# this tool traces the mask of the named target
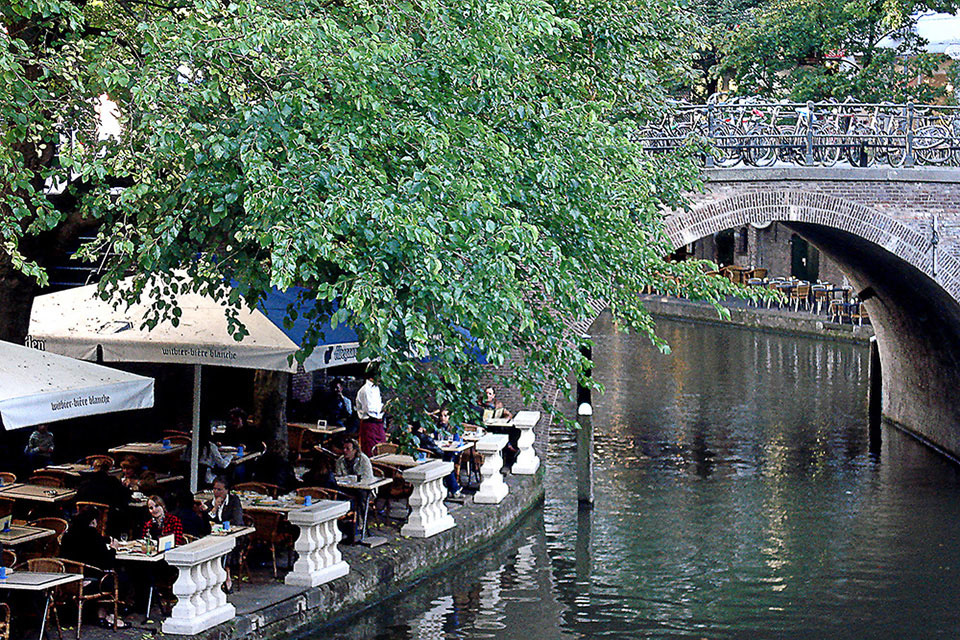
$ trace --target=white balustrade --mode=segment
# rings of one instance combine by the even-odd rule
[[[508,442],[508,436],[500,434],[489,434],[480,438],[475,445],[476,450],[483,456],[483,463],[480,468],[481,482],[478,491],[473,498],[475,503],[488,504],[497,504],[503,500],[509,492],[509,488],[504,481],[501,472],[503,461],[501,452]]]
[[[411,511],[407,521],[401,529],[401,535],[422,538],[430,537],[455,526],[455,522],[448,512],[444,500],[447,494],[447,489],[444,484],[444,478],[453,472],[454,466],[452,462],[437,460],[432,461],[404,470],[403,475],[404,479],[413,485],[413,491],[409,499]]]
[[[540,411],[519,411],[513,419],[513,426],[520,431],[517,444],[519,450],[516,460],[511,468],[511,473],[518,475],[534,475],[540,466],[540,461],[533,447],[535,440],[534,428],[539,421],[541,416]]]
[[[196,541],[167,551],[163,559],[180,572],[173,586],[173,592],[178,600],[170,615],[161,625],[164,634],[194,635],[235,617],[236,613],[235,607],[226,601],[226,595],[221,588],[227,577],[222,563],[224,557],[236,546],[236,538],[232,536],[207,536]]]
[[[349,571],[349,565],[344,561],[337,545],[342,536],[337,524],[337,519],[349,512],[350,503],[345,501],[319,500],[308,506],[288,512],[288,521],[300,528],[300,534],[294,546],[298,554],[298,558],[291,571],[285,578],[285,584],[308,587],[314,587],[346,575]]]

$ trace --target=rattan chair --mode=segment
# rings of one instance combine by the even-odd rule
[[[100,461],[106,462],[108,466],[105,468],[108,470],[112,468],[114,464],[114,460],[111,456],[103,454],[95,454],[93,455],[87,456],[83,459],[85,463],[91,466]]]
[[[5,485],[12,484],[16,482],[17,478],[16,474],[9,472],[0,472],[0,481]]]
[[[285,526],[285,520],[282,514],[272,511],[252,511],[248,514],[256,531],[249,536],[253,545],[260,544],[270,548],[273,566],[273,575],[276,580],[278,573],[276,555],[277,547],[286,547],[289,555],[292,549],[293,537]]]
[[[63,573],[66,572],[64,564],[60,559],[47,557],[33,558],[20,563],[13,568],[16,570],[32,572]],[[56,627],[59,637],[62,638],[62,628],[60,623],[56,605],[57,601],[57,595],[55,591],[54,596],[54,604],[47,609],[47,620],[44,622],[49,622],[51,618]]]
[[[273,484],[261,482],[245,482],[234,485],[233,490],[239,492],[246,491],[256,493],[274,498],[277,498],[280,493],[280,487]]]
[[[53,557],[58,556],[63,535],[68,526],[67,521],[61,518],[55,517],[43,517],[31,521],[27,524],[31,526],[54,530],[56,534],[40,540],[36,543],[40,545],[39,550],[39,555],[43,557]]]
[[[111,570],[105,570],[78,562],[64,559],[61,561],[67,571],[73,573],[81,573],[85,579],[60,587],[60,596],[64,605],[71,600],[76,600],[78,613],[77,624],[77,640],[81,637],[83,605],[87,602],[96,602],[102,605],[112,605],[114,620],[113,627],[115,632],[119,625],[119,591],[116,573]]]
[[[380,443],[374,447],[374,455],[392,454],[396,454],[399,450],[399,446],[395,443],[383,442],[385,443]]]
[[[104,503],[85,501],[76,501],[76,508],[78,513],[89,507],[97,511],[97,530],[101,535],[106,536],[108,519],[110,506]]]
[[[29,477],[29,483],[41,486],[53,488],[64,488],[66,485],[65,477],[50,470],[45,470],[45,471],[35,473]]]
[[[10,640],[10,617],[11,615],[9,606],[5,603],[0,603],[0,640]]]

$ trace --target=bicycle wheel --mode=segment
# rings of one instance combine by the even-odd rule
[[[851,166],[860,167],[867,167],[873,165],[876,160],[876,154],[877,146],[876,139],[869,128],[858,125],[853,128],[848,135],[847,154],[847,159]]]
[[[906,156],[906,139],[903,131],[899,131],[895,134],[886,136],[884,140],[884,155],[888,164],[894,167],[902,166]]]
[[[712,146],[715,165],[722,167],[732,167],[741,161],[744,145],[743,134],[736,126],[728,123],[723,122],[716,125],[710,142]]]
[[[758,123],[747,132],[746,145],[744,160],[749,164],[760,167],[767,167],[772,165],[778,160],[778,133],[774,127],[765,123]]]
[[[917,164],[943,165],[951,159],[952,151],[950,147],[949,132],[946,127],[939,125],[930,125],[919,128],[914,135],[913,146]]]
[[[777,127],[779,145],[777,154],[780,161],[792,164],[802,164],[802,151],[804,144],[804,137],[796,132],[795,128],[789,125],[781,125]]]
[[[827,125],[815,128],[814,135],[814,158],[816,163],[828,167],[834,166],[839,161],[841,153],[842,137],[832,126]]]

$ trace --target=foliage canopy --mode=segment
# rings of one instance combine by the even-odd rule
[[[587,365],[566,326],[591,314],[590,300],[606,300],[622,327],[653,334],[653,324],[635,297],[647,285],[714,301],[726,291],[717,279],[703,277],[701,264],[664,262],[671,248],[662,231],[662,210],[682,206],[681,194],[696,185],[696,170],[682,157],[645,158],[630,137],[634,116],[659,100],[661,83],[687,74],[689,16],[671,0],[389,0],[252,0],[242,3],[208,0],[13,0],[0,9],[1,119],[0,233],[8,272],[19,271],[43,281],[43,260],[33,238],[77,220],[95,223],[99,232],[83,251],[104,261],[104,292],[128,272],[143,276],[186,268],[200,288],[214,293],[225,278],[244,283],[231,294],[233,304],[252,303],[269,287],[305,286],[319,332],[328,318],[353,325],[361,337],[360,357],[380,357],[385,384],[404,391],[435,389],[436,401],[472,402],[480,370],[465,353],[464,327],[493,364],[504,364],[512,352],[522,354],[510,380],[529,397],[551,379],[563,382]],[[119,105],[122,136],[99,141],[90,100],[105,92]],[[69,181],[73,204],[67,212],[44,195],[44,181]],[[171,307],[161,303],[147,323],[171,316]]]
[[[898,2],[879,0],[773,0],[751,11],[746,19],[728,34],[718,72],[730,76],[739,93],[804,100],[851,97],[866,102],[892,101],[929,103],[945,97],[945,89],[930,82],[937,68],[950,62],[945,56],[923,53],[923,43],[911,30],[912,16],[930,10],[953,12],[960,6],[955,0],[909,0]],[[877,47],[887,35],[895,36],[900,44],[895,48]]]

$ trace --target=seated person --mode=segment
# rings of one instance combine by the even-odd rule
[[[449,476],[444,480],[449,492],[450,497],[458,498],[462,496],[462,488],[459,482],[460,456],[460,452],[443,452],[432,438],[429,441],[433,448],[422,447],[432,451],[436,450],[444,461],[450,461],[454,463],[454,469]],[[442,407],[437,415],[436,434],[442,439],[452,441],[454,434],[458,433],[458,429],[450,424],[450,410],[446,407]]]
[[[230,492],[230,485],[224,477],[220,476],[213,480],[213,500],[203,506],[210,523],[221,525],[228,521],[231,527],[239,527],[244,525],[242,505],[238,496]],[[239,563],[239,556],[236,549],[230,553],[225,561],[226,577],[224,588],[227,593],[232,593],[232,575],[231,566]],[[239,540],[237,544],[243,544]]]
[[[61,541],[60,555],[66,559],[84,563],[105,570],[114,569],[116,557],[116,543],[101,535],[97,529],[98,521],[98,513],[96,509],[89,507],[83,509],[74,516]]]
[[[74,516],[69,527],[62,537],[60,555],[65,559],[83,563],[104,571],[115,570],[117,542],[101,535],[97,528],[97,510],[92,508],[84,508]],[[113,627],[115,622],[118,629],[128,626],[121,618],[115,621],[113,613],[108,613],[105,607],[101,606],[98,611],[98,617],[102,626]]]
[[[24,454],[27,458],[27,462],[31,470],[44,467],[51,463],[54,452],[54,437],[47,424],[39,424],[31,434],[24,449]]]
[[[484,389],[484,397],[481,406],[483,413],[483,421],[486,422],[492,419],[512,420],[513,415],[509,410],[505,408],[503,402],[496,398],[496,393],[494,387],[489,386]]]
[[[275,448],[270,448],[255,462],[253,473],[253,480],[276,485],[284,492],[292,491],[300,485],[293,467],[286,455]]]
[[[368,456],[360,451],[359,444],[353,438],[349,438],[343,442],[343,455],[337,459],[335,469],[335,477],[348,476],[359,476],[363,482],[372,480],[374,477],[372,464]]]
[[[331,391],[326,398],[323,415],[326,420],[328,425],[333,426],[344,427],[347,433],[352,435],[356,433],[357,427],[353,412],[353,403],[344,393],[344,382],[339,378],[334,380]]]
[[[132,455],[129,455],[124,457],[120,464],[121,470],[121,483],[131,491],[149,495],[158,491],[158,486],[155,474],[144,467],[138,458]]]
[[[213,500],[204,505],[207,517],[213,524],[222,524],[229,521],[232,526],[243,526],[244,522],[242,506],[239,497],[231,492],[229,483],[223,476],[219,476],[213,480]]]
[[[238,407],[229,410],[224,433],[218,440],[220,442],[225,445],[236,446],[242,444],[246,445],[252,443],[254,439],[252,433],[248,420],[247,414],[245,410]]]
[[[169,511],[180,520],[185,534],[198,538],[211,534],[211,528],[201,504],[186,487],[174,492],[170,497]]]
[[[129,522],[127,516],[131,498],[131,489],[125,486],[120,479],[108,473],[112,463],[105,459],[97,459],[93,464],[93,472],[83,472],[77,489],[76,500],[81,501],[96,502],[106,504],[110,507],[110,514],[108,518],[108,523],[113,533],[125,528],[125,524]]]
[[[505,408],[502,402],[496,398],[496,392],[492,386],[487,386],[484,391],[484,398],[482,403],[484,424],[488,424],[490,420],[511,420],[513,416],[512,412]],[[498,431],[506,433],[509,439],[507,446],[503,450],[504,466],[509,467],[515,462],[518,451],[519,430],[513,427],[488,426],[493,431]]]
[[[198,458],[199,470],[199,477],[204,487],[209,486],[218,475],[229,467],[233,456],[222,454],[217,444],[211,441],[209,433],[202,429],[199,438],[199,454]]]
[[[143,538],[151,537],[155,540],[168,535],[174,535],[174,545],[181,545],[186,543],[184,536],[182,523],[176,515],[167,512],[165,501],[157,495],[151,495],[147,501],[147,509],[150,516],[143,526],[142,533]]]

